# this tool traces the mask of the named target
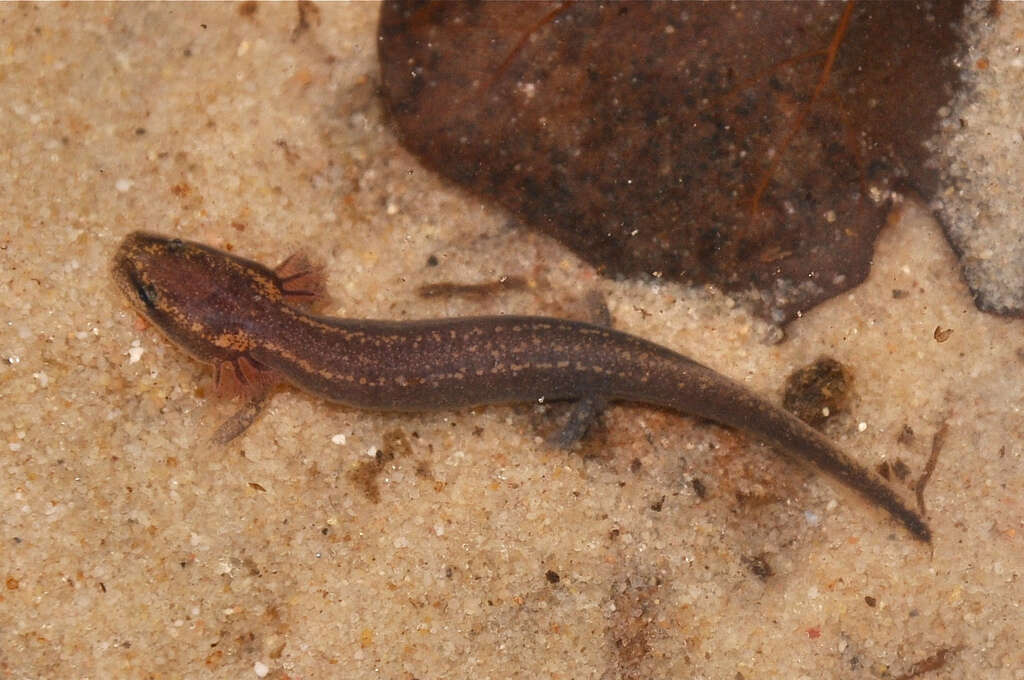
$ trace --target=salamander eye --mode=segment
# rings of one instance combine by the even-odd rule
[[[184,249],[184,242],[180,239],[175,238],[168,242],[168,249],[172,252],[179,252]]]
[[[149,308],[155,308],[157,300],[157,291],[152,285],[146,284],[136,284],[136,291],[141,301]]]

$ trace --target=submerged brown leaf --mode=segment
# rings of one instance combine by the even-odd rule
[[[554,236],[608,275],[650,274],[747,293],[758,312],[779,324],[865,279],[874,243],[889,207],[889,190],[896,181],[926,193],[935,185],[921,149],[955,83],[962,1],[858,3],[753,2],[735,3],[512,3],[386,2],[381,9],[379,44],[384,96],[401,139],[429,168],[509,209],[525,223]]]

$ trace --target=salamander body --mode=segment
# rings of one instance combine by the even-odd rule
[[[359,408],[410,411],[447,409],[484,404],[560,400],[620,400],[647,403],[741,429],[817,466],[888,512],[920,540],[930,541],[930,528],[879,477],[854,461],[813,428],[710,368],[653,342],[605,327],[563,319],[529,316],[490,316],[406,321],[327,318],[308,313],[308,304],[320,296],[322,276],[301,257],[291,257],[275,270],[205,245],[138,232],[127,236],[116,254],[113,273],[121,289],[139,311],[176,344],[199,360],[214,365],[219,387],[245,393],[260,403],[277,383],[286,382],[328,400]]]

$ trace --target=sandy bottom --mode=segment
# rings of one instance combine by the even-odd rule
[[[882,234],[869,281],[792,323],[782,344],[766,344],[771,331],[714,291],[604,281],[552,242],[530,234],[426,173],[396,145],[376,100],[375,5],[322,5],[298,32],[296,5],[263,5],[250,17],[229,5],[0,5],[0,360],[0,677],[539,678],[1024,678],[1024,444],[1024,323],[978,313],[940,230],[924,210],[909,204]],[[906,479],[893,481],[908,497],[934,450],[938,458],[923,497],[936,539],[927,547],[832,482],[784,460],[737,432],[639,406],[616,406],[578,451],[562,452],[543,443],[566,412],[557,406],[494,407],[414,416],[349,411],[285,389],[246,436],[228,448],[211,446],[207,436],[237,405],[212,399],[209,369],[185,357],[131,311],[109,277],[110,258],[122,236],[140,228],[204,241],[271,264],[302,248],[326,264],[332,315],[394,318],[513,312],[586,317],[588,292],[604,292],[616,326],[689,354],[778,402],[786,375],[824,354],[843,362],[854,377],[852,406],[829,423],[829,436],[866,465],[906,466]],[[526,283],[481,297],[422,298],[416,291],[424,283],[488,281],[519,276]],[[1001,21],[1024,25],[1024,10],[1005,2]],[[1006,183],[1024,186],[1020,163]]]

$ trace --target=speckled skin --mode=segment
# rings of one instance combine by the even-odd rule
[[[199,244],[137,232],[125,238],[115,257],[114,276],[134,306],[175,343],[201,361],[215,364],[219,383],[234,383],[234,388],[259,398],[282,379],[325,399],[360,408],[419,411],[498,403],[597,398],[642,402],[713,420],[748,432],[814,464],[887,511],[920,540],[930,541],[930,530],[920,516],[905,505],[881,479],[845,455],[817,431],[715,371],[659,345],[625,333],[585,323],[542,317],[506,316],[457,318],[404,322],[326,318],[309,314],[303,307],[318,296],[319,276],[285,262],[276,272],[254,262]]]

